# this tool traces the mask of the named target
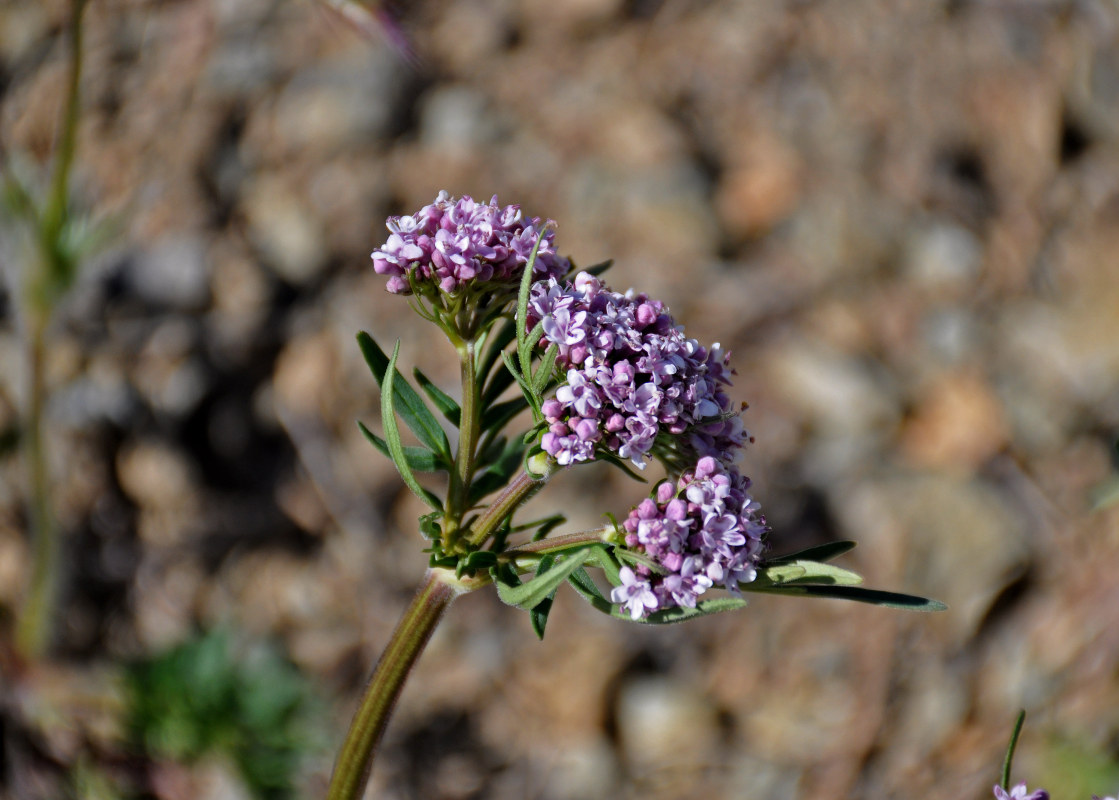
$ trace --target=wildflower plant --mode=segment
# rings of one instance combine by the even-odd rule
[[[17,274],[11,275],[25,353],[27,388],[18,433],[27,479],[27,514],[32,542],[32,564],[28,590],[20,608],[15,633],[15,648],[24,659],[35,660],[45,657],[54,633],[62,546],[52,495],[51,468],[47,444],[49,429],[46,412],[48,397],[46,361],[54,312],[76,283],[82,265],[113,237],[115,224],[80,208],[72,195],[72,176],[76,160],[80,120],[84,43],[83,18],[87,0],[70,0],[67,33],[69,56],[58,131],[49,170],[38,168],[24,153],[6,151],[0,141],[0,241],[16,246],[7,254],[25,262]]]
[[[783,557],[768,554],[766,521],[738,464],[750,437],[729,394],[734,370],[719,343],[708,347],[688,337],[663,303],[637,291],[617,292],[600,279],[610,261],[581,271],[557,252],[554,222],[524,215],[519,207],[441,194],[415,214],[389,217],[387,243],[372,253],[374,271],[387,277],[387,292],[406,297],[416,311],[442,331],[460,358],[461,396],[456,400],[414,368],[415,389],[399,370],[399,342],[387,353],[368,332],[358,334],[358,343],[381,390],[381,436],[360,425],[370,442],[393,461],[403,481],[431,510],[417,521],[429,555],[428,578],[403,617],[375,669],[338,758],[328,796],[332,800],[360,798],[390,712],[408,674],[446,608],[460,594],[493,586],[503,602],[527,611],[536,635],[543,637],[555,593],[566,582],[598,611],[638,625],[671,623],[746,606],[745,592],[840,598],[912,610],[943,610],[938,601],[863,588],[859,575],[828,563],[855,545],[837,541]],[[594,530],[552,535],[564,521],[561,516],[525,521],[517,517],[520,507],[562,471],[601,460],[642,481],[656,463],[665,473],[646,499],[630,510],[603,509],[604,525]],[[438,497],[416,475],[439,472],[449,475],[445,496]],[[508,430],[525,412],[532,414],[527,430]],[[419,445],[403,444],[400,421],[413,433]],[[458,429],[457,446],[452,449],[445,425]]]

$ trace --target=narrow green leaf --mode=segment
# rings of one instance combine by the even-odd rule
[[[703,616],[740,609],[747,605],[747,600],[739,597],[725,597],[712,599],[699,602],[695,608],[676,607],[655,612],[646,618],[634,620],[619,607],[615,607],[612,616],[627,621],[655,625],[672,624]]]
[[[469,506],[474,506],[487,495],[499,490],[508,484],[508,479],[496,472],[488,471],[475,478],[471,485],[468,500]],[[518,457],[517,466],[521,463]]]
[[[505,441],[504,448],[487,468],[502,472],[507,478],[511,478],[521,459],[521,454],[529,446],[518,438],[506,439],[500,436],[500,441]]]
[[[513,475],[521,466],[525,446],[517,440],[508,441],[504,450],[493,463],[488,466],[472,480],[468,497],[468,502],[472,505],[486,495],[503,487],[508,484]]]
[[[612,556],[613,548],[608,548],[604,545],[595,545],[590,548],[592,554],[586,565],[601,568],[612,586],[618,586],[622,584],[618,561]]]
[[[446,460],[448,464],[452,463],[449,441],[442,427],[420,397],[397,371],[391,382],[394,403],[401,418],[409,428],[423,444]],[[389,375],[388,370],[389,360],[384,352],[370,335],[363,331],[357,335],[358,342],[366,361],[383,392],[389,391],[386,387]]]
[[[527,308],[531,287],[533,282],[535,265],[540,245],[543,239],[543,230],[540,231],[529,258],[524,268],[518,293],[516,316],[516,338],[518,345],[518,352],[523,352],[526,339]]]
[[[491,328],[489,333],[487,333],[481,358],[477,366],[476,373],[480,381],[489,382],[490,378],[490,372],[499,362],[499,355],[510,343],[516,340],[516,327],[513,320],[506,318],[502,325],[495,331]]]
[[[642,566],[646,567],[655,573],[665,574],[667,570],[650,557],[625,548],[617,548],[614,554],[619,562],[625,562],[637,566]]]
[[[495,553],[503,553],[507,548],[507,543],[511,530],[510,525],[511,521],[511,517],[506,517],[500,525],[496,527],[490,540],[487,549]],[[472,516],[470,523],[461,527],[465,530],[470,530],[476,516]]]
[[[544,637],[544,632],[558,586],[550,594],[530,611],[530,620],[533,630],[541,641]],[[536,575],[539,576],[552,567],[555,559],[550,555],[543,558],[537,568]]]
[[[376,342],[371,335],[364,331],[360,331],[356,337],[364,358],[378,384],[382,386],[389,361],[388,357]]]
[[[395,393],[396,362],[399,352],[399,342],[398,340],[386,369],[381,400],[382,416],[382,425],[385,431],[389,453],[406,485],[422,500],[437,510],[442,510],[442,504],[433,494],[418,483],[409,465],[400,437],[393,400]]]
[[[592,597],[606,602],[609,606],[609,602],[599,587],[590,576],[585,567],[580,567],[568,577],[569,582],[581,593],[588,597]]]
[[[797,583],[809,583],[827,585],[846,585],[851,586],[863,584],[862,576],[852,571],[841,568],[834,565],[808,560],[797,560],[791,564],[805,569],[805,574],[801,577],[792,580]]]
[[[485,390],[482,395],[482,408],[490,407],[514,382],[514,376],[505,366],[503,361],[500,366],[495,370],[488,383]]]
[[[526,350],[530,355],[544,335],[543,321],[539,321],[525,337],[525,344]]]
[[[739,586],[744,591],[756,591],[760,593],[818,597],[848,600],[904,610],[928,612],[947,610],[947,606],[940,601],[904,594],[853,586],[806,585],[800,584],[751,588],[753,583],[744,583]]]
[[[414,378],[431,400],[435,406],[456,428],[460,426],[461,410],[459,404],[451,397],[441,390],[417,367],[413,371]]]
[[[420,447],[404,446],[403,450],[408,464],[413,470],[423,472],[436,472],[448,470],[448,466],[430,450]],[[386,441],[375,434],[359,421],[358,425],[366,439],[382,453],[391,459],[392,455]]]
[[[500,599],[507,604],[527,610],[531,610],[563,583],[571,573],[585,562],[590,554],[588,549],[584,549],[567,555],[547,571],[518,586],[512,586],[499,582],[497,588]]]
[[[458,561],[457,557],[453,556],[438,556],[434,551],[429,559],[429,567],[434,568],[440,568],[449,569],[456,568]]]
[[[539,321],[536,325],[518,345],[518,356],[522,375],[531,375],[531,362],[534,349],[543,336],[543,321]]]
[[[511,532],[519,532],[536,528],[544,529],[546,527],[549,531],[560,524],[566,521],[564,514],[556,514],[522,523],[511,528]]]
[[[766,586],[783,585],[802,577],[806,574],[806,570],[801,566],[789,564],[781,564],[759,569],[755,583],[759,586]]]
[[[562,514],[556,514],[538,521],[539,526],[533,534],[532,541],[538,541],[547,537],[551,531],[566,521],[566,517]]]
[[[504,452],[508,442],[507,438],[503,436],[498,436],[483,447],[476,461],[476,469],[482,469],[496,462]]]
[[[613,604],[604,596],[599,588],[583,567],[581,567],[568,576],[568,581],[577,592],[582,596],[596,609],[608,615],[613,615]]]
[[[487,571],[497,564],[497,554],[488,550],[478,550],[472,552],[459,562],[459,577],[461,577],[461,573],[467,571],[475,572],[480,571]]]
[[[533,629],[539,640],[543,640],[548,617],[551,611],[557,588],[546,598],[539,604],[530,611],[530,621]]]
[[[828,564],[811,561],[798,560],[774,565],[767,565],[758,570],[758,580],[777,585],[786,585],[796,583],[804,584],[808,583],[826,585],[860,585],[864,579],[856,573]]]
[[[419,529],[424,538],[435,541],[440,540],[442,535],[441,520],[442,522],[442,512],[437,511],[419,516]]]
[[[591,274],[591,275],[598,276],[607,271],[614,263],[612,259],[600,263],[582,270]]]
[[[539,403],[530,386],[516,368],[512,357],[508,352],[503,352],[501,357],[505,360],[506,369],[511,373],[521,389],[525,399],[533,409],[535,417],[539,415]]]
[[[489,408],[483,413],[480,425],[482,431],[500,431],[515,416],[529,406],[525,397],[521,396],[497,404]]]
[[[558,354],[558,349],[555,343],[551,343],[545,352],[537,369],[533,376],[532,382],[534,391],[538,397],[542,395],[548,384],[553,378],[554,365]]]
[[[512,587],[516,587],[521,585],[521,580],[513,564],[507,561],[499,563],[489,571],[496,587],[497,586],[506,585]]]
[[[807,548],[803,550],[775,558],[767,559],[767,563],[773,565],[797,561],[806,561],[825,562],[830,561],[856,548],[856,541],[835,541]]]

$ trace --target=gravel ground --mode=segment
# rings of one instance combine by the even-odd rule
[[[931,616],[820,601],[758,597],[746,611],[653,631],[609,620],[562,591],[543,643],[522,615],[483,592],[459,600],[434,638],[400,704],[371,784],[374,798],[658,798],[987,798],[1018,708],[1030,711],[1015,774],[1071,800],[1119,790],[1119,506],[1100,501],[1114,485],[1119,387],[1119,7],[1107,0],[817,0],[415,0],[399,10],[415,61],[349,26],[327,6],[301,0],[91,0],[75,202],[118,230],[57,311],[49,335],[49,442],[67,563],[63,609],[50,661],[19,666],[5,643],[0,792],[19,800],[64,796],[79,768],[141,798],[247,798],[237,770],[212,757],[181,764],[127,751],[122,730],[120,668],[220,625],[241,642],[272,642],[323,697],[323,733],[300,775],[298,796],[322,796],[333,756],[369,669],[424,571],[414,499],[353,423],[377,420],[377,392],[352,337],[366,328],[453,394],[457,374],[449,352],[372,271],[368,253],[384,241],[383,218],[429,203],[439,189],[512,203],[558,221],[557,246],[583,265],[614,257],[610,283],[661,297],[695,337],[731,348],[754,444],[744,464],[771,524],[775,552],[847,537],[861,544],[845,561],[876,586],[939,597],[951,611]],[[0,143],[31,167],[48,163],[64,87],[66,3],[7,0],[0,7]],[[10,447],[0,464],[0,629],[8,632],[30,573],[22,460]],[[586,466],[560,475],[532,507],[568,511],[572,531],[625,511],[646,489],[614,472]],[[0,248],[8,288],[0,305],[0,429],[18,430],[25,381],[18,283],[26,252],[8,224]]]

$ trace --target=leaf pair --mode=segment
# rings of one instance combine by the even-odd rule
[[[506,486],[521,465],[525,447],[518,437],[511,440],[500,438],[494,442],[496,452],[483,459],[484,468],[475,474],[468,495],[468,503],[472,506],[476,504],[485,496]]]
[[[620,552],[602,543],[581,542],[564,549],[549,553],[541,559],[534,577],[522,584],[510,566],[504,572],[494,571],[499,597],[505,602],[532,612],[532,626],[541,639],[555,593],[562,583],[567,582],[596,609],[615,618],[642,624],[672,624],[703,616],[739,609],[748,604],[746,599],[734,596],[713,598],[698,602],[694,608],[677,607],[665,609],[635,620],[605,595],[587,572],[587,567],[600,567],[613,587],[622,584],[616,557]],[[825,563],[851,550],[856,543],[845,541],[830,543],[771,560],[759,570],[755,581],[740,585],[741,590],[762,593],[822,597],[850,600],[899,609],[922,611],[938,611],[947,609],[942,602],[905,594],[862,588],[862,577],[851,571]]]
[[[404,446],[404,451],[408,465],[415,471],[430,473],[449,470],[453,465],[449,453],[442,455],[427,447]],[[458,403],[432,383],[428,377],[418,368],[413,368],[413,376],[438,410],[456,427],[460,425],[461,411]],[[385,455],[392,458],[386,441],[375,434],[359,420],[358,425],[366,439]],[[403,389],[405,394],[411,391],[398,371],[394,377],[395,390]],[[440,428],[433,417],[426,421],[424,428],[429,431]],[[423,437],[409,421],[411,417],[406,414],[402,414],[410,428],[418,436]],[[422,407],[422,403],[415,397],[416,402]]]
[[[853,572],[824,563],[855,548],[855,542],[841,541],[822,545],[771,560],[758,570],[757,578],[753,582],[740,584],[741,590],[750,592],[841,599],[906,610],[931,612],[946,610],[947,606],[939,601],[906,594],[861,587],[862,577]]]
[[[656,612],[644,618],[635,620],[607,597],[587,572],[588,567],[600,567],[611,584],[616,586],[621,584],[618,564],[610,547],[604,544],[581,542],[563,550],[547,554],[541,559],[534,577],[522,584],[511,567],[494,571],[499,597],[508,604],[530,611],[533,629],[541,640],[555,594],[562,583],[567,582],[596,609],[616,619],[644,624],[671,624],[702,616],[743,608],[748,602],[738,597],[715,598],[699,602],[694,608],[672,608]]]
[[[698,602],[694,608],[678,607],[660,610],[649,615],[635,620],[618,605],[605,596],[587,572],[581,569],[572,575],[569,581],[575,590],[589,602],[592,607],[612,617],[626,622],[649,625],[673,624],[700,617],[739,609],[747,606],[747,601],[740,597],[718,597]],[[612,586],[618,586],[622,583],[616,562],[609,555],[605,546],[599,545],[599,562],[605,565],[604,572]]]
[[[376,436],[364,425],[359,423],[363,433],[372,444],[392,459],[405,483],[418,497],[437,511],[442,510],[442,504],[434,494],[420,485],[414,476],[415,471],[431,472],[451,469],[454,463],[448,439],[441,425],[419,395],[400,374],[396,367],[399,350],[399,340],[395,346],[392,356],[388,357],[368,333],[362,332],[356,337],[365,359],[382,390],[381,399],[382,424],[385,434],[384,440]],[[462,415],[458,404],[442,392],[417,370],[417,380],[436,406],[450,421]],[[421,447],[403,446],[397,421],[398,414],[421,443]]]

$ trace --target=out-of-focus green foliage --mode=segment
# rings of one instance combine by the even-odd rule
[[[1119,761],[1083,741],[1059,736],[1050,739],[1041,755],[1040,762],[1041,770],[1038,774],[1037,783],[1045,786],[1059,787],[1061,797],[1113,796],[1119,787]]]
[[[272,648],[258,646],[243,654],[233,647],[229,633],[218,631],[204,634],[150,660],[137,664],[130,671],[132,705],[129,729],[134,743],[149,755],[189,762],[206,755],[221,755],[237,766],[249,790],[262,799],[294,797],[294,782],[304,755],[316,746],[315,703],[308,683],[295,667]]]
[[[122,796],[112,780],[91,761],[83,759],[76,764],[70,773],[70,783],[68,796],[78,800],[119,800]]]

